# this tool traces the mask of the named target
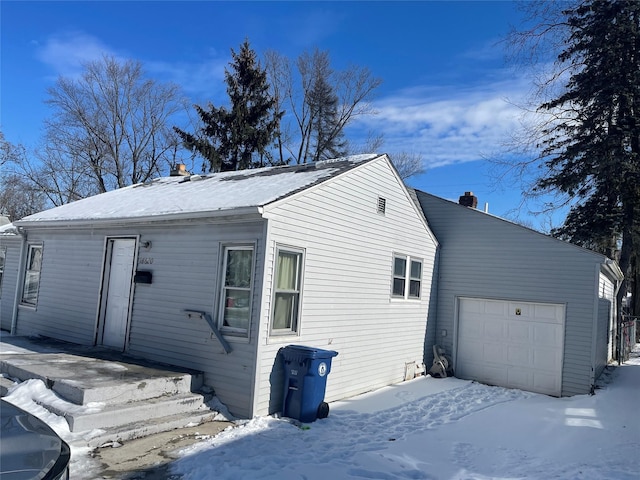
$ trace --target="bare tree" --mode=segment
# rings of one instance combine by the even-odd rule
[[[401,152],[396,154],[391,155],[391,160],[401,178],[405,180],[413,176],[421,174],[425,172],[423,159],[422,155],[418,153]]]
[[[367,68],[351,66],[341,72],[330,68],[329,52],[316,50],[312,53],[306,52],[299,56],[295,64],[295,73],[288,59],[275,52],[268,52],[264,59],[273,90],[278,89],[274,97],[279,99],[281,105],[288,107],[281,123],[283,134],[281,138],[282,154],[281,161],[286,161],[285,155],[297,163],[305,163],[321,156],[323,152],[316,152],[316,146],[330,145],[344,134],[344,128],[359,116],[375,113],[370,102],[376,88],[381,84],[381,80],[374,77]],[[314,107],[313,93],[320,80],[331,90],[331,94],[337,96],[336,111],[327,111],[332,118],[328,121],[334,126],[323,134],[323,142],[315,141],[314,126],[318,124],[318,109]]]
[[[15,145],[6,140],[2,131],[0,131],[0,167],[12,163],[18,163],[20,159],[24,156],[24,147],[20,145]],[[4,173],[4,170],[1,172]]]
[[[46,202],[43,193],[39,190],[29,181],[20,175],[11,173],[3,177],[1,184],[0,195],[0,214],[8,216],[11,221],[14,221],[42,210],[45,208]]]
[[[45,195],[36,187],[23,175],[17,172],[27,159],[26,149],[21,145],[15,145],[5,140],[4,134],[0,131],[0,174],[0,214],[8,216],[13,221],[41,210],[45,207]]]
[[[45,147],[37,153],[42,166],[25,165],[24,171],[35,184],[40,186],[53,204],[57,205],[102,192],[149,180],[176,163],[179,140],[171,128],[173,116],[185,107],[176,85],[162,84],[144,77],[141,63],[133,60],[122,61],[106,56],[101,60],[85,64],[83,75],[78,79],[61,77],[49,91],[47,103],[53,110],[52,116],[46,123]]]

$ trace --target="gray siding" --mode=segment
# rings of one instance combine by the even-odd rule
[[[561,242],[512,223],[422,192],[416,192],[432,229],[441,245],[438,283],[437,330],[436,340],[442,344],[450,355],[455,354],[456,300],[460,296],[566,304],[566,323],[563,370],[563,395],[581,394],[590,391],[593,365],[593,343],[598,265],[604,261],[604,257],[580,248]],[[447,336],[440,336],[443,330],[447,331]]]
[[[19,271],[20,254],[22,242],[22,238],[17,235],[4,235],[0,234],[0,248],[6,248],[5,266],[2,281],[0,293],[0,329],[10,331],[11,327],[16,289]]]
[[[289,344],[299,344],[338,351],[328,378],[326,397],[328,401],[344,398],[404,380],[405,363],[423,364],[424,343],[436,249],[435,243],[403,186],[383,158],[312,189],[265,212],[269,222],[265,283],[259,343],[259,365],[255,414],[265,414],[281,410],[282,379],[277,355],[280,348]],[[306,249],[300,334],[283,337],[269,336],[273,260],[277,243]],[[393,252],[419,257],[423,260],[423,277],[420,300],[394,300],[390,299]],[[386,215],[376,213],[378,195],[386,199]]]

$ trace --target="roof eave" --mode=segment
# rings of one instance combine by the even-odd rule
[[[261,219],[263,210],[261,206],[251,206],[231,209],[223,209],[211,211],[193,212],[181,212],[159,215],[154,215],[110,218],[42,220],[22,220],[14,222],[14,226],[28,229],[35,228],[57,228],[80,227],[105,227],[141,224],[150,224],[160,222],[188,221],[209,219],[216,220],[220,220],[227,218]]]

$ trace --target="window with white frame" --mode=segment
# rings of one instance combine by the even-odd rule
[[[276,261],[274,277],[274,288],[272,312],[272,322],[271,333],[276,334],[284,334],[299,333],[299,323],[302,275],[304,250],[285,247],[277,247],[276,252]]]
[[[6,247],[0,247],[0,299],[2,296],[2,290],[3,276],[5,265],[6,251]]]
[[[42,262],[42,245],[34,245],[32,244],[28,246],[27,262],[25,266],[25,273],[23,289],[21,303],[26,305],[35,306],[37,302]]]
[[[220,326],[223,331],[247,336],[249,328],[251,309],[253,266],[253,257],[254,247],[249,245],[241,246],[225,246],[223,250],[223,273],[219,312]]]
[[[397,298],[412,299],[410,298],[419,299],[421,295],[422,271],[422,260],[403,255],[395,254],[393,260],[392,297]]]

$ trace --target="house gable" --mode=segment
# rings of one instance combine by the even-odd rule
[[[407,365],[421,366],[424,356],[424,337],[431,299],[437,243],[386,156],[382,156],[302,192],[264,207],[264,215],[268,222],[264,284],[254,411],[260,414],[277,411],[282,392],[273,390],[272,384],[277,384],[279,348],[289,344],[300,344],[338,351],[327,386],[327,401],[343,398],[404,380]],[[278,247],[297,249],[304,252],[304,269],[299,330],[289,335],[271,335],[274,270]],[[422,269],[420,298],[397,299],[392,296],[394,254],[421,262]],[[379,207],[384,199],[384,211]]]

